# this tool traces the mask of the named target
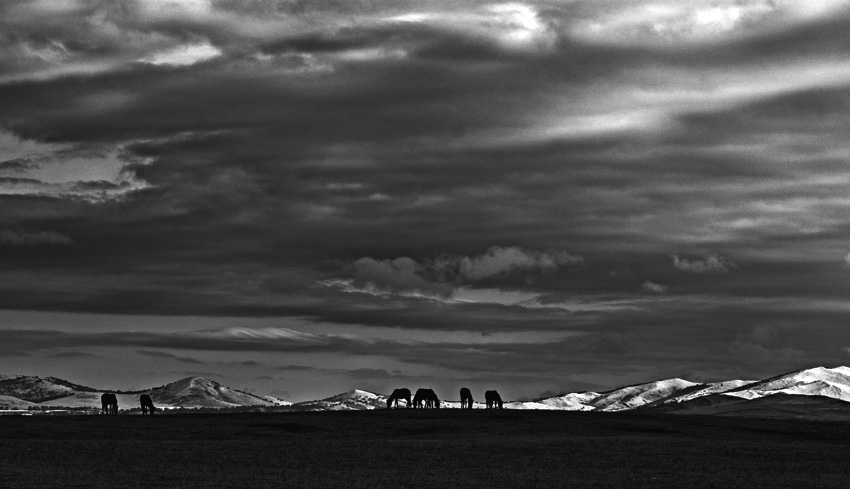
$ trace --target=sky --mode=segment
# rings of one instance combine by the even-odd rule
[[[0,374],[53,375],[96,388],[145,389],[195,374],[250,392],[297,401],[323,398],[355,387],[388,394],[395,387],[433,387],[442,398],[455,399],[459,388],[498,389],[509,400],[615,387],[675,377],[697,382],[762,378],[801,368],[850,363],[850,0],[561,0],[500,3],[472,0],[6,0],[0,3]]]

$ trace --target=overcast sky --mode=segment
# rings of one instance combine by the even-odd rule
[[[52,375],[99,388],[144,388],[199,374],[233,387],[295,401],[323,397],[356,387],[387,393],[395,387],[434,387],[442,398],[456,398],[458,388],[498,389],[506,399],[615,387],[676,376],[695,381],[760,378],[804,367],[850,365],[850,2],[838,0],[563,0],[498,3],[470,0],[2,0],[0,15],[0,373]]]

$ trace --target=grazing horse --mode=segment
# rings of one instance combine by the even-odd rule
[[[140,402],[142,413],[142,415],[148,414],[153,415],[156,409],[152,401],[151,397],[147,394],[142,394],[140,397]]]
[[[503,406],[503,402],[498,392],[494,390],[489,390],[485,392],[485,397],[486,405],[488,409],[497,407],[502,410]]]
[[[394,390],[390,396],[387,401],[387,409],[391,409],[394,402],[394,407],[398,409],[398,402],[402,399],[406,401],[406,407],[409,408],[411,407],[411,393],[409,389],[405,388],[400,388]]]
[[[414,395],[412,403],[414,408],[421,408],[426,407],[426,399],[428,395],[427,390],[429,389],[419,388]]]
[[[426,393],[425,402],[427,408],[433,408],[440,409],[440,401],[438,397],[435,392],[431,389],[426,389]]]
[[[413,408],[440,408],[440,402],[438,397],[435,392],[431,389],[420,388],[417,391],[413,399]]]
[[[105,393],[101,396],[102,406],[102,414],[111,415],[117,415],[118,411],[118,404],[116,395],[112,393]]]
[[[473,408],[473,398],[471,392],[468,388],[465,387],[460,389],[461,410],[462,409],[466,408],[471,409]]]

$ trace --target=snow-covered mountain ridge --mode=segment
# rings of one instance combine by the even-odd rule
[[[273,397],[264,398],[224,386],[217,382],[200,377],[189,377],[158,387],[137,391],[121,391],[101,390],[75,384],[53,377],[41,377],[17,375],[0,375],[0,394],[6,402],[0,403],[0,410],[5,405],[10,406],[14,404],[47,408],[84,408],[99,409],[101,405],[101,393],[106,392],[115,392],[120,409],[139,408],[139,394],[148,393],[157,407],[164,408],[228,408],[244,406],[278,406],[291,404]]]
[[[677,378],[632,385],[605,392],[578,392],[528,401],[508,401],[503,405],[508,409],[615,412],[641,409],[662,408],[668,411],[704,399],[714,404],[752,401],[772,398],[781,399],[798,396],[808,396],[813,400],[824,398],[850,403],[850,367],[819,367],[791,372],[763,380],[732,380],[710,383],[697,383]],[[149,393],[159,408],[233,408],[238,407],[279,409],[297,411],[328,411],[385,409],[388,395],[356,389],[320,400],[291,403],[269,396],[263,397],[233,389],[211,380],[200,377],[188,377],[147,391],[117,392],[120,409],[137,408],[140,393]],[[54,407],[99,408],[101,391],[52,377],[36,377],[17,375],[0,375],[0,410],[39,407]],[[442,408],[459,408],[459,401],[453,396],[445,396],[441,402]],[[483,408],[483,404],[475,403],[475,409]]]
[[[534,403],[555,404],[562,398],[573,399],[576,403],[566,403],[559,409],[574,410],[619,411],[678,404],[710,396],[730,396],[747,400],[760,399],[779,394],[803,396],[817,396],[850,402],[850,367],[839,366],[834,368],[818,367],[791,372],[760,381],[754,380],[732,380],[710,383],[696,383],[681,379],[670,379],[629,386],[602,393],[586,393],[582,398],[576,398],[574,394],[522,403],[517,408],[534,408]]]

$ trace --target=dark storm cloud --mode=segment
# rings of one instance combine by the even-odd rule
[[[180,334],[164,334],[137,332],[131,333],[105,333],[89,334],[67,333],[45,330],[5,330],[4,334],[11,346],[38,350],[59,347],[107,347],[122,346],[127,347],[138,346],[197,351],[322,351],[345,350],[344,345],[361,344],[359,341],[336,337],[323,337],[299,333],[289,330],[268,330],[256,332],[240,331],[199,332]],[[134,350],[139,354],[159,358],[171,358],[188,363],[202,363],[194,359],[156,350]]]
[[[384,369],[365,368],[351,369],[323,368],[296,366],[292,365],[278,368],[286,372],[292,372],[309,373],[327,375],[340,375],[352,378],[357,380],[370,379],[408,379],[412,376],[405,375],[401,372],[397,370],[391,372]]]
[[[16,185],[29,184],[43,184],[40,180],[28,178],[6,177],[0,177],[0,183],[12,186]]]
[[[73,244],[73,240],[66,236],[54,231],[42,231],[30,232],[18,230],[0,229],[0,247],[47,245],[54,245],[65,246]]]
[[[538,353],[543,364],[526,368],[564,373],[566,364],[581,366],[584,382],[613,357],[635,377],[649,361],[670,371],[710,372],[712,359],[740,364],[749,352],[763,365],[790,364],[826,352],[825,345],[797,348],[801,333],[782,345],[733,335],[706,343],[717,322],[745,330],[774,318],[778,302],[790,303],[784,313],[818,331],[829,331],[828,320],[843,321],[838,302],[850,292],[844,261],[850,251],[846,173],[849,70],[842,56],[848,45],[848,17],[799,3],[721,2],[711,7],[658,1],[644,8],[617,2],[572,2],[567,5],[463,2],[73,1],[59,2],[4,2],[0,7],[0,241],[0,308],[138,314],[295,317],[354,329],[370,326],[439,332],[565,331],[585,335],[574,343],[474,349],[464,356],[468,345],[416,346],[358,342],[345,337],[133,335],[55,335],[55,344],[78,348],[123,344],[146,350],[277,351],[381,354],[463,370],[462,357],[482,376],[503,358],[524,360]],[[24,352],[57,333],[12,330],[18,346],[6,351]],[[739,306],[740,317],[728,317],[729,304]]]
[[[303,366],[295,365],[285,365],[287,366],[278,367],[278,370],[287,371],[309,371],[318,370],[314,367]]]
[[[69,351],[67,352],[62,352],[52,355],[53,357],[62,358],[71,358],[92,357],[97,356],[90,353],[75,351]]]
[[[479,342],[469,343],[445,341],[405,341],[383,340],[345,335],[313,335],[285,329],[268,328],[261,330],[231,329],[216,331],[200,331],[180,334],[134,333],[101,333],[97,334],[63,333],[45,330],[3,330],[4,336],[11,351],[28,352],[41,352],[57,348],[86,348],[101,347],[118,348],[149,347],[157,350],[135,349],[135,353],[153,358],[170,359],[185,363],[204,363],[192,358],[162,351],[166,349],[174,351],[243,352],[279,352],[302,353],[319,352],[394,358],[407,362],[429,364],[452,363],[449,359],[464,351],[477,352],[489,360],[509,354],[517,358],[527,358],[536,345],[546,348],[544,342]],[[401,372],[372,368],[320,370],[327,372],[334,372],[355,378],[394,378],[404,376]],[[289,365],[279,370],[310,372],[317,368]],[[474,361],[470,369],[476,370]]]
[[[28,159],[20,158],[14,159],[0,162],[0,172],[4,172],[19,173],[29,170],[36,167],[37,165]]]
[[[390,372],[384,369],[377,369],[363,368],[361,369],[355,369],[348,372],[349,376],[355,379],[401,379],[406,378],[409,376],[401,375],[397,372]]]

